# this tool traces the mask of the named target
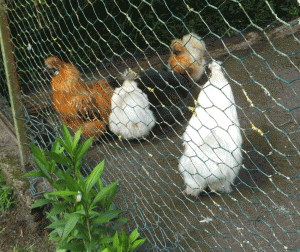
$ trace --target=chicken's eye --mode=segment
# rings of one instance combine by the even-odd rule
[[[173,53],[176,55],[180,55],[182,52],[183,51],[175,50]]]

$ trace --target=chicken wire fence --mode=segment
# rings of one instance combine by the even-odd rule
[[[85,136],[96,135],[98,139],[86,156],[82,172],[87,176],[97,164],[104,159],[106,164],[102,178],[106,185],[120,179],[119,190],[114,204],[129,218],[126,231],[138,229],[142,237],[148,238],[142,251],[299,251],[299,134],[299,56],[298,21],[288,24],[284,18],[293,11],[297,14],[297,1],[289,1],[279,4],[273,1],[110,1],[83,0],[79,1],[10,1],[6,0],[6,5],[21,93],[19,98],[24,107],[27,140],[42,149],[50,149],[56,137],[61,136],[61,123],[70,121],[63,116],[75,107],[82,107],[82,111],[73,118],[76,122],[68,125],[73,131],[91,121]],[[129,140],[132,130],[124,133],[117,125],[115,133],[110,123],[99,130],[101,121],[96,114],[102,105],[111,113],[107,120],[120,126],[129,125],[132,113],[144,113],[157,96],[150,97],[153,90],[153,83],[165,87],[157,91],[162,99],[158,105],[162,114],[155,108],[149,123],[141,122],[140,127],[152,125],[149,133]],[[193,174],[197,174],[200,185],[206,187],[207,182],[218,175],[224,179],[222,189],[210,182],[211,193],[208,189],[194,198],[181,193],[186,187],[195,189],[190,181]],[[82,80],[90,89],[77,92],[62,90],[69,97],[85,95],[79,102],[73,104],[68,100],[54,101],[57,88],[67,86],[66,81],[76,87]],[[242,167],[240,171],[223,165],[220,173],[202,172],[206,169],[179,168],[179,163],[204,165],[204,162],[220,163],[220,156],[225,156],[224,164]],[[2,67],[1,75],[1,113],[9,109],[9,97],[5,84],[5,74]],[[213,145],[206,144],[203,148],[191,144],[209,129],[212,133]],[[37,180],[30,180],[32,194],[35,198],[50,189],[45,182],[38,186]],[[120,97],[125,94],[129,96],[127,105],[119,108],[112,95],[116,94]],[[133,85],[138,84],[140,89],[125,89],[124,78]],[[141,105],[145,100],[141,91],[148,92],[149,105]],[[213,87],[204,92],[207,78],[211,79]],[[125,70],[130,69],[141,77],[133,79]],[[97,104],[96,109],[87,105],[86,97],[91,97],[91,103]],[[129,111],[124,122],[118,119],[126,109]],[[225,187],[234,179],[238,172],[230,193]],[[44,70],[47,66],[55,70],[51,76]],[[270,20],[267,26],[259,22],[268,16]],[[215,58],[221,58],[222,62],[212,63]],[[67,77],[73,67],[78,68],[72,74]],[[277,10],[286,10],[281,17]],[[56,64],[71,64],[58,68]],[[240,39],[238,48],[234,38]],[[189,194],[199,192],[186,189]],[[45,66],[45,59],[52,57]],[[285,37],[281,35],[285,32],[290,34]],[[147,83],[142,90],[143,80]],[[172,65],[171,56],[176,59]],[[204,108],[213,112],[205,113]],[[104,99],[105,94],[113,94]],[[281,28],[276,31],[277,23]],[[139,101],[132,100],[134,95]],[[117,119],[111,119],[114,113]]]

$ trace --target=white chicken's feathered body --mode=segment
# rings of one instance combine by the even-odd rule
[[[152,111],[150,109],[150,104],[147,95],[141,91],[138,87],[136,81],[132,80],[125,80],[122,87],[116,89],[112,98],[111,105],[112,112],[109,118],[109,125],[112,132],[123,137],[127,139],[138,138],[148,135],[151,129],[152,129],[156,122],[155,118]]]
[[[233,93],[229,83],[225,77],[221,67],[218,63],[214,61],[207,66],[211,69],[211,76],[208,81],[203,87],[198,98],[198,106],[195,111],[195,113],[190,120],[186,130],[183,136],[185,150],[179,162],[179,169],[187,186],[184,193],[195,196],[208,187],[212,190],[227,193],[231,192],[231,185],[236,177],[240,169],[242,160],[242,150],[241,152],[242,138]]]

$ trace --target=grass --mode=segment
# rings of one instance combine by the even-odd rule
[[[22,248],[24,249],[20,248],[18,245],[14,247],[13,250],[12,250],[8,252],[34,252],[33,247],[33,245],[30,246],[26,248]],[[42,252],[48,252],[46,251],[39,251]]]
[[[33,252],[32,246],[29,246],[29,247],[25,249],[21,249],[19,246],[15,246],[11,252]]]
[[[4,232],[6,228],[4,228],[0,226],[0,234]]]
[[[14,201],[14,195],[13,191],[9,186],[5,185],[4,179],[1,173],[1,167],[0,169],[0,213],[1,211],[2,215],[6,215],[6,213],[10,208],[12,205],[16,203],[16,201]],[[0,226],[0,234],[2,230],[3,231]]]

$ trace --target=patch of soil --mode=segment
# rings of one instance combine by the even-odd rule
[[[50,225],[43,220],[36,223],[34,221],[34,216],[32,216],[29,209],[20,202],[15,205],[9,210],[5,216],[0,213],[0,251],[7,252],[13,252],[15,247],[25,250],[29,248],[31,249],[27,251],[42,252],[46,252],[55,251],[55,245],[51,244],[48,240],[48,233],[44,229],[45,226]]]

